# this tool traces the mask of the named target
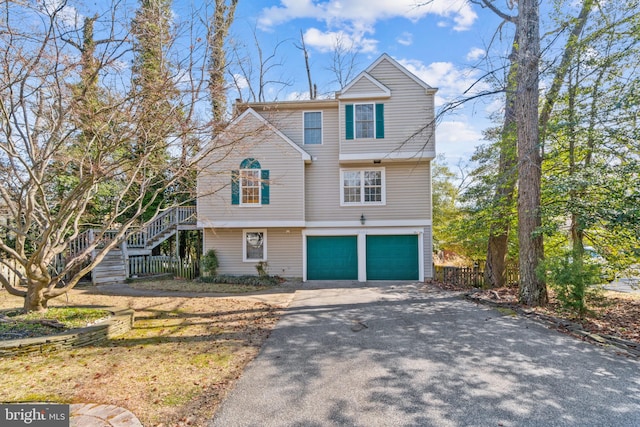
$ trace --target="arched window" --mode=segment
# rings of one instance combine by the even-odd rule
[[[232,205],[255,206],[265,205],[269,204],[269,171],[262,169],[258,160],[251,158],[246,158],[240,164],[240,169],[232,171],[232,180],[231,184],[232,192]]]

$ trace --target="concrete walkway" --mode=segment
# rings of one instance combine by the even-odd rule
[[[585,343],[527,319],[513,316],[467,301],[452,293],[420,290],[421,284],[368,284],[366,288],[356,284],[314,283],[296,291],[294,299],[256,359],[250,364],[211,422],[210,426],[306,426],[633,426],[640,426],[640,362],[620,356],[612,350]]]
[[[135,415],[123,408],[112,405],[86,404],[70,404],[70,427],[142,427],[142,425]]]

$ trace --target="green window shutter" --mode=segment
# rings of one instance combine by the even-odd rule
[[[239,186],[240,188],[239,177],[239,171],[237,170],[232,170],[231,173],[231,201],[232,205],[239,205],[240,203]]]
[[[384,104],[375,104],[376,126],[376,139],[380,139],[384,138]]]
[[[269,177],[269,170],[261,170],[261,204],[268,205],[270,201]]]
[[[345,136],[347,140],[354,139],[354,107],[351,103],[345,106],[345,122],[346,134]]]

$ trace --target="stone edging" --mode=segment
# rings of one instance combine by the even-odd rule
[[[133,327],[134,321],[134,310],[126,308],[108,307],[104,310],[112,312],[112,316],[103,322],[86,327],[69,330],[58,334],[40,337],[0,341],[0,357],[5,357],[19,355],[45,353],[53,352],[61,350],[97,344],[127,332]]]
[[[636,358],[640,358],[640,344],[614,336],[602,334],[597,334],[584,330],[581,325],[567,320],[556,318],[525,309],[515,304],[505,303],[499,303],[478,297],[471,293],[465,293],[464,296],[467,300],[497,308],[508,308],[521,315],[544,324],[548,326],[568,333],[576,337],[584,339],[601,346],[611,346],[615,347],[628,356]]]

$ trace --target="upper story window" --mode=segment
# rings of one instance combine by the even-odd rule
[[[241,198],[240,205],[255,204],[259,205],[261,201],[260,195],[261,191],[261,171],[253,169],[244,169],[240,171],[240,192]]]
[[[240,164],[240,169],[231,171],[232,205],[255,206],[267,205],[270,201],[269,174],[269,170],[262,169],[260,164],[256,159],[250,158],[246,158]]]
[[[352,139],[371,139],[373,138],[380,139],[384,138],[384,104],[380,103],[365,103],[361,104],[345,104],[345,137],[347,140]]]
[[[356,104],[355,107],[355,138],[374,138],[374,108],[373,104]]]
[[[364,170],[346,169],[341,170],[341,205],[345,206],[352,205],[363,205],[367,204],[382,205],[386,204],[385,193],[385,172],[384,168],[376,168]]]
[[[303,116],[304,126],[304,144],[322,144],[322,112],[304,112]]]

